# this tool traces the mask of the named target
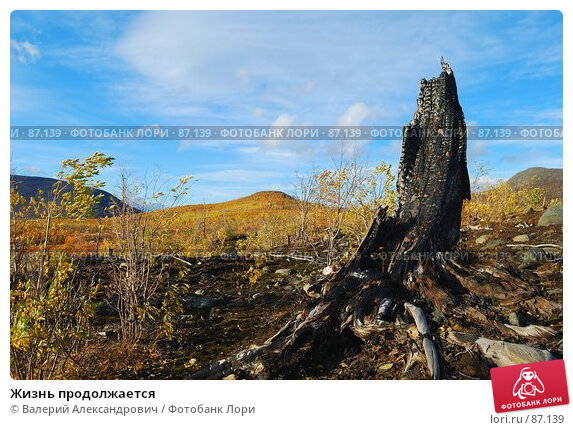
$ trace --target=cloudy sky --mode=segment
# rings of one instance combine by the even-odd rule
[[[416,108],[419,78],[437,76],[441,71],[439,60],[443,54],[454,70],[467,123],[471,125],[562,125],[562,17],[560,12],[125,12],[15,12],[11,16],[11,125],[19,125],[365,125],[403,125],[410,120]],[[97,150],[116,157],[116,166],[102,175],[113,193],[121,165],[138,177],[160,174],[170,180],[189,174],[196,178],[191,202],[221,201],[268,189],[290,191],[295,171],[309,171],[313,165],[328,166],[334,144],[326,142],[194,141],[11,141],[11,170],[21,174],[54,176],[62,159],[88,156]],[[530,166],[562,167],[562,141],[469,141],[468,148],[469,163],[476,161],[488,165],[491,178],[505,178]],[[374,141],[357,144],[351,150],[373,161],[383,160],[398,165],[400,141]]]

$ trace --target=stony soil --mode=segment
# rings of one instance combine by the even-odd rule
[[[475,347],[466,347],[451,343],[447,338],[449,331],[462,332],[510,342],[521,343],[548,350],[556,357],[562,357],[563,299],[562,255],[562,225],[542,227],[536,225],[542,212],[530,212],[509,216],[504,223],[489,225],[475,223],[463,229],[457,249],[462,263],[481,268],[500,267],[528,285],[527,292],[517,300],[506,300],[502,297],[468,295],[461,300],[471,305],[472,315],[444,315],[437,310],[427,315],[440,356],[443,379],[489,379],[489,370],[494,364],[485,359]],[[177,323],[175,339],[158,342],[151,353],[135,366],[116,366],[113,372],[95,377],[134,379],[184,379],[203,366],[255,344],[261,344],[298,313],[310,299],[302,287],[319,278],[323,267],[317,263],[284,258],[268,259],[263,265],[265,271],[255,285],[249,284],[244,275],[254,261],[239,259],[186,259],[192,264],[188,281],[192,288],[186,300],[186,310]],[[388,329],[372,335],[365,340],[341,351],[341,355],[325,362],[320,366],[310,365],[291,377],[315,379],[424,379],[429,377],[424,361],[414,362],[405,372],[417,334],[414,324],[406,317],[400,316],[397,322],[389,323]],[[535,324],[555,329],[558,335],[545,339],[522,338],[510,332],[501,332],[497,323],[519,325]],[[112,348],[116,340],[99,338],[100,346]],[[230,378],[252,378],[252,374],[238,374]],[[106,318],[107,327],[113,326],[113,316]],[[291,269],[289,274],[274,273],[280,269]],[[432,311],[422,303],[417,304]],[[535,246],[548,244],[541,248]]]

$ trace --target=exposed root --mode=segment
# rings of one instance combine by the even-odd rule
[[[405,374],[417,363],[421,363],[425,361],[423,356],[420,350],[415,342],[411,341],[410,340],[409,345],[410,352],[404,369],[403,374]]]
[[[520,336],[524,337],[543,338],[552,338],[556,336],[557,332],[549,327],[545,327],[537,325],[529,325],[524,327],[516,326],[505,324],[505,326]]]
[[[476,342],[482,354],[498,366],[505,366],[543,361],[548,361],[556,358],[548,351],[535,348],[525,345],[501,341],[492,340],[484,338],[479,338]]]
[[[427,364],[430,374],[433,379],[440,379],[440,373],[439,358],[434,344],[431,338],[430,329],[422,309],[409,303],[404,303],[404,307],[413,318],[419,333],[422,337],[422,341]]]

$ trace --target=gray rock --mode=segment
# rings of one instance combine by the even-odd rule
[[[522,313],[518,312],[513,312],[509,314],[508,319],[510,325],[523,327],[529,324],[527,320]]]
[[[532,248],[522,254],[522,262],[519,267],[521,269],[525,269],[534,268],[550,260],[549,259],[547,253],[541,249],[537,248]]]
[[[560,260],[563,256],[563,250],[559,248],[555,247],[542,247],[544,248],[540,248],[547,254],[548,260],[553,261]]]
[[[184,309],[188,311],[193,310],[204,310],[209,311],[213,308],[223,306],[225,302],[225,299],[217,297],[213,298],[190,295],[185,298],[184,305]]]
[[[495,248],[505,243],[503,239],[496,239],[491,241],[490,241],[480,249],[483,250],[487,250]]]
[[[441,325],[445,320],[446,318],[442,311],[437,308],[430,314],[430,320],[437,325]]]
[[[485,244],[492,236],[491,234],[486,234],[479,236],[475,241],[476,244],[481,245]]]
[[[275,274],[284,275],[284,276],[293,275],[294,273],[294,269],[290,268],[286,268],[282,269],[277,269],[275,272]]]
[[[514,243],[515,242],[529,242],[530,240],[530,238],[528,234],[522,234],[517,236],[516,236],[512,239]]]
[[[555,205],[548,208],[545,212],[540,218],[538,222],[538,226],[561,225],[563,224],[563,205]]]

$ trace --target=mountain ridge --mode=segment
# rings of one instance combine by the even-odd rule
[[[22,197],[28,202],[33,197],[38,196],[38,190],[41,190],[43,194],[46,198],[50,198],[54,184],[59,183],[58,179],[36,176],[20,175],[10,174],[10,188],[15,188]],[[101,189],[92,189],[91,194],[103,196],[99,202],[94,207],[94,218],[100,218],[111,216],[109,209],[111,206],[121,204],[121,199],[106,191]],[[138,209],[134,209],[135,213],[140,212]]]

